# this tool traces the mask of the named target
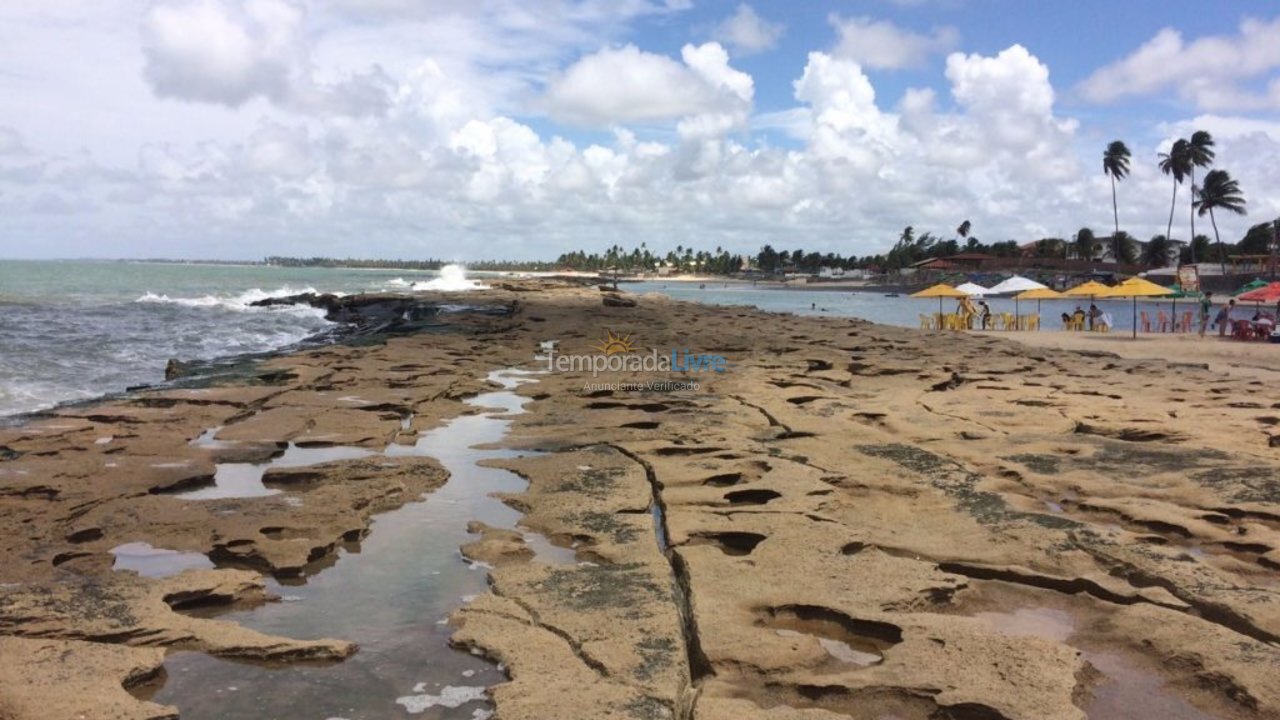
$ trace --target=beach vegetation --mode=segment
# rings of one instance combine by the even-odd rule
[[[1172,226],[1177,196],[1178,187],[1192,172],[1188,141],[1184,139],[1178,139],[1173,143],[1169,152],[1159,154],[1158,166],[1163,174],[1171,176],[1173,180],[1173,186],[1170,211],[1165,238],[1172,238]]]
[[[1201,187],[1196,194],[1197,199],[1193,203],[1193,207],[1200,216],[1209,215],[1215,234],[1215,240],[1219,250],[1219,258],[1223,274],[1226,275],[1226,251],[1221,241],[1215,219],[1214,210],[1225,211],[1241,215],[1246,214],[1246,202],[1238,183],[1226,170],[1215,169],[1208,172]]]
[[[1142,250],[1140,258],[1141,263],[1153,268],[1162,268],[1167,266],[1178,254],[1176,249],[1167,236],[1158,234],[1152,237]]]
[[[1096,254],[1098,250],[1098,242],[1095,234],[1091,228],[1083,227],[1076,233],[1073,250],[1077,259],[1092,261],[1096,258]]]
[[[1186,166],[1189,179],[1192,198],[1190,234],[1193,239],[1196,235],[1195,228],[1196,207],[1195,203],[1198,189],[1195,183],[1195,168],[1206,168],[1210,166],[1215,158],[1215,142],[1209,132],[1197,129],[1192,135],[1186,146]],[[1207,253],[1198,254],[1193,249],[1191,263],[1207,258]]]
[[[1113,199],[1113,212],[1115,223],[1115,233],[1113,237],[1113,258],[1121,258],[1121,240],[1118,218],[1118,207],[1116,189],[1116,182],[1123,179],[1129,174],[1131,153],[1124,141],[1116,140],[1108,144],[1103,155],[1103,172],[1110,177]]]

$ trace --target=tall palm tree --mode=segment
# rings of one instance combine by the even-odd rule
[[[1163,174],[1172,175],[1174,181],[1170,213],[1165,237],[1170,240],[1178,187],[1192,169],[1188,155],[1188,141],[1184,139],[1178,139],[1173,144],[1169,153],[1159,153],[1159,168]]]
[[[1116,181],[1127,176],[1131,154],[1124,142],[1117,140],[1108,144],[1103,157],[1103,170],[1111,179],[1113,195],[1113,212],[1115,220],[1115,235],[1113,235],[1113,258],[1118,264],[1120,255],[1118,215],[1118,207],[1116,199]]]
[[[1193,204],[1199,215],[1209,214],[1215,233],[1215,239],[1218,246],[1222,271],[1225,277],[1225,249],[1220,239],[1213,210],[1217,209],[1229,211],[1244,216],[1246,202],[1237,182],[1225,170],[1211,170],[1206,175],[1198,194],[1198,199]]]
[[[1196,215],[1195,200],[1197,196],[1197,190],[1195,184],[1195,167],[1210,167],[1215,157],[1214,140],[1208,131],[1198,130],[1193,133],[1186,147],[1187,157],[1187,166],[1186,171],[1189,176],[1192,196],[1191,221],[1191,238],[1195,238],[1194,221]],[[1197,262],[1193,251],[1191,259],[1192,263]]]

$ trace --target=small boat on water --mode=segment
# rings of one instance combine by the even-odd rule
[[[883,296],[893,298],[900,297],[900,293],[887,293]]]

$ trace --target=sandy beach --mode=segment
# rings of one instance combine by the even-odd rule
[[[987,331],[978,334],[993,337],[1003,337],[1031,347],[1092,352],[1107,352],[1130,360],[1166,360],[1172,363],[1201,364],[1216,372],[1237,376],[1250,375],[1274,384],[1280,380],[1280,348],[1272,344],[1257,342],[1241,342],[1219,337],[1215,331],[1210,331],[1202,339],[1197,333],[1181,334],[1161,334],[1139,333],[1136,338],[1124,332],[1104,333],[1050,331],[1006,333]]]
[[[525,402],[506,422],[500,447],[517,452],[478,463],[515,472],[529,487],[498,498],[521,515],[518,530],[472,521],[459,559],[488,572],[488,591],[454,606],[447,625],[454,648],[500,663],[505,680],[487,690],[494,718],[678,720],[1280,718],[1280,404],[1273,348],[1185,338],[1154,339],[1058,333],[936,334],[839,318],[803,317],[613,293],[544,280],[496,281],[430,332],[314,349],[268,360],[217,386],[155,389],[60,411],[0,431],[0,653],[0,719],[175,718],[197,701],[155,702],[166,658],[183,651],[254,663],[258,674],[305,663],[340,668],[366,649],[337,634],[297,639],[250,629],[226,615],[280,602],[268,582],[303,584],[321,580],[342,551],[353,565],[375,561],[379,515],[442,492],[451,475],[438,457],[395,452],[455,420],[488,412],[467,400],[494,390],[493,371],[530,371],[509,388]],[[226,465],[258,466],[290,453],[315,452],[314,461],[259,472],[261,494],[200,500],[189,493],[217,491]],[[701,372],[555,370],[554,356],[604,356],[664,357]],[[159,576],[120,568],[113,549],[143,542],[199,561],[190,570]],[[413,598],[390,597],[397,613],[413,613]],[[424,293],[417,302],[459,302]]]

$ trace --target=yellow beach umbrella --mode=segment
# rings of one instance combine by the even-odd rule
[[[1089,281],[1069,289],[1061,294],[1068,297],[1089,297],[1104,296],[1111,288],[1105,284],[1095,281]]]
[[[1041,311],[1040,302],[1044,299],[1062,299],[1064,295],[1050,288],[1045,287],[1043,288],[1037,288],[1025,291],[1014,296],[1016,302],[1024,299],[1029,300],[1033,299],[1037,300],[1037,316]]]
[[[1060,299],[1064,297],[1064,294],[1049,288],[1038,288],[1023,292],[1015,296],[1018,299],[1034,299],[1038,300],[1049,299]]]
[[[929,298],[933,297],[946,298],[954,298],[969,297],[967,293],[944,283],[940,283],[912,294],[908,297],[917,298]]]
[[[938,330],[942,329],[943,302],[944,298],[967,298],[969,294],[945,283],[940,283],[910,295],[911,298],[928,298],[937,297],[939,301],[939,317]]]
[[[1132,277],[1107,290],[1101,297],[1133,297],[1133,337],[1136,338],[1136,324],[1137,314],[1136,303],[1138,297],[1149,297],[1168,296],[1176,293],[1168,288],[1139,277]]]

